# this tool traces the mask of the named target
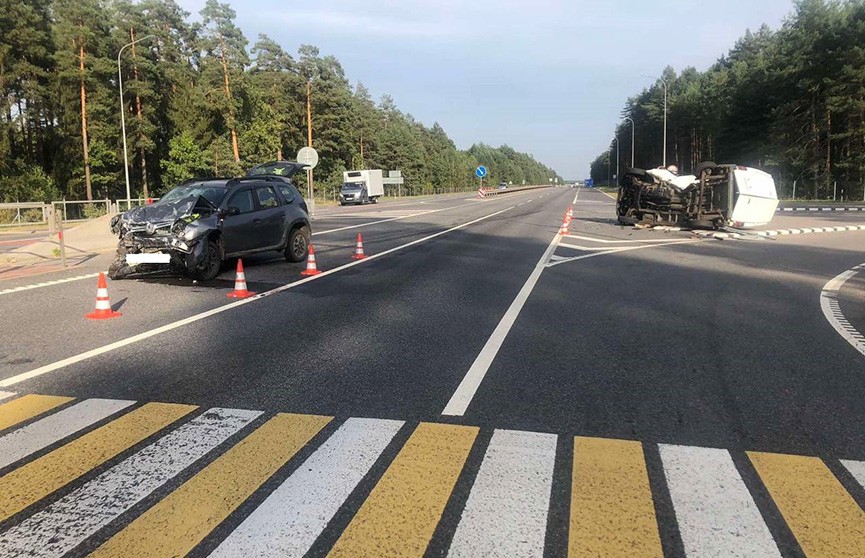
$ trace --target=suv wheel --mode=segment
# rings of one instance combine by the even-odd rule
[[[305,261],[308,255],[309,245],[309,229],[304,226],[293,229],[290,233],[285,251],[285,258],[290,262],[296,263]]]
[[[201,281],[208,281],[214,279],[220,272],[222,261],[219,246],[216,242],[209,240],[206,249],[204,258],[201,264],[190,275],[195,279]]]

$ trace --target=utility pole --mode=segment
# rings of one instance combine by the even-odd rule
[[[124,167],[127,204],[127,210],[130,209],[131,204],[130,200],[131,196],[130,190],[129,169],[127,147],[125,125],[125,104],[123,98],[123,88],[122,73],[120,61],[123,50],[137,43],[154,37],[154,35],[147,35],[131,42],[123,46],[119,51],[117,57],[118,81],[120,98],[122,142],[124,161]]]
[[[631,149],[631,165],[630,163],[631,168],[635,168],[635,159],[634,155],[635,151],[635,124],[633,119],[629,117],[625,117],[624,121],[625,120],[630,122],[632,128]]]
[[[619,173],[619,144],[618,137],[616,136],[613,141],[615,141],[616,145],[616,172],[614,176],[615,180],[618,181]]]

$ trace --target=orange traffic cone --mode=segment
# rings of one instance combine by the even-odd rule
[[[227,293],[227,296],[231,298],[246,298],[255,295],[256,293],[248,290],[243,265],[241,259],[238,259],[236,274],[235,286],[232,292]]]
[[[572,206],[569,206],[569,208],[567,212],[568,219],[572,219],[573,217],[573,210]]]
[[[316,275],[321,273],[321,271],[317,269],[315,256],[313,244],[310,242],[307,261],[307,265],[305,270],[301,272],[301,276],[307,277]]]
[[[560,229],[559,232],[560,235],[568,235],[569,233],[569,220],[566,213],[563,219],[563,221]]]
[[[358,232],[355,252],[351,259],[356,260],[361,260],[367,257],[364,252],[362,237],[360,232]]]
[[[107,290],[107,283],[104,274],[100,272],[98,279],[96,302],[94,311],[85,315],[85,318],[92,319],[108,319],[118,317],[123,315],[119,312],[112,310]]]

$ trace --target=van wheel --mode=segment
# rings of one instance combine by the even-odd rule
[[[221,269],[222,260],[219,246],[214,240],[209,240],[202,263],[190,274],[193,278],[199,281],[208,281],[217,277]]]
[[[289,234],[288,242],[284,254],[287,261],[294,263],[304,262],[307,259],[309,247],[309,229],[304,226],[293,229]]]

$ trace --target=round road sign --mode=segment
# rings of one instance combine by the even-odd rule
[[[317,152],[314,148],[310,147],[303,147],[298,151],[296,160],[301,163],[306,165],[310,168],[315,168],[319,160],[319,157]]]
[[[475,172],[478,177],[481,178],[485,177],[487,173],[487,170],[485,166],[481,165],[482,166],[478,166]]]

